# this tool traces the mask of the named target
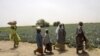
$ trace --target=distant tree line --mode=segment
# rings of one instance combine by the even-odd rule
[[[36,22],[36,26],[45,27],[49,27],[50,25],[51,24],[47,22],[43,19],[41,19]],[[53,23],[53,26],[57,26],[61,23],[58,21],[57,21]]]

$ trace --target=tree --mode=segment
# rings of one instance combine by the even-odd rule
[[[36,25],[39,25],[41,27],[49,27],[49,23],[44,20],[45,19],[41,19],[37,21]]]
[[[58,22],[54,22],[53,25],[54,26],[58,26],[60,23],[60,21],[56,21]]]
[[[44,27],[45,22],[44,19],[41,19],[37,21],[36,25],[38,25],[42,27]]]
[[[45,27],[49,27],[51,25],[47,22],[45,22]]]

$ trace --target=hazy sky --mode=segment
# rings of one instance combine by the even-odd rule
[[[35,25],[36,21],[42,18],[46,20],[48,22],[52,24],[55,21],[61,21],[63,23],[78,23],[79,21],[88,22],[100,22],[100,0],[0,0],[0,26],[8,26],[7,23],[7,22],[15,20],[18,22],[18,25]]]

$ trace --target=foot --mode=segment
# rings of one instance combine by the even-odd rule
[[[55,46],[53,48],[55,51]]]
[[[17,46],[14,46],[14,48],[17,48]]]
[[[82,53],[85,53],[85,50],[82,50]]]
[[[44,53],[47,53],[45,49]]]
[[[15,48],[18,48],[18,46],[17,44]]]
[[[34,51],[35,56],[36,55],[36,51]]]
[[[79,54],[78,50],[76,53]]]
[[[44,56],[43,52],[42,54],[41,52],[41,56]]]
[[[53,54],[52,50],[51,52],[50,50],[50,54]]]

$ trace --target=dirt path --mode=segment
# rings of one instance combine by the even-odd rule
[[[25,42],[20,42],[19,48],[15,49],[12,49],[13,45],[13,42],[9,41],[0,41],[0,56],[38,56],[38,54],[36,55],[34,55],[33,50],[36,49],[36,44],[33,44]],[[96,49],[91,51],[87,51],[87,53],[84,53],[84,55],[83,54],[77,55],[76,52],[75,48],[69,48],[66,46],[67,51],[62,53],[56,50],[53,50],[54,55],[53,53],[53,55],[45,54],[45,56],[95,56],[100,56],[100,49]]]

